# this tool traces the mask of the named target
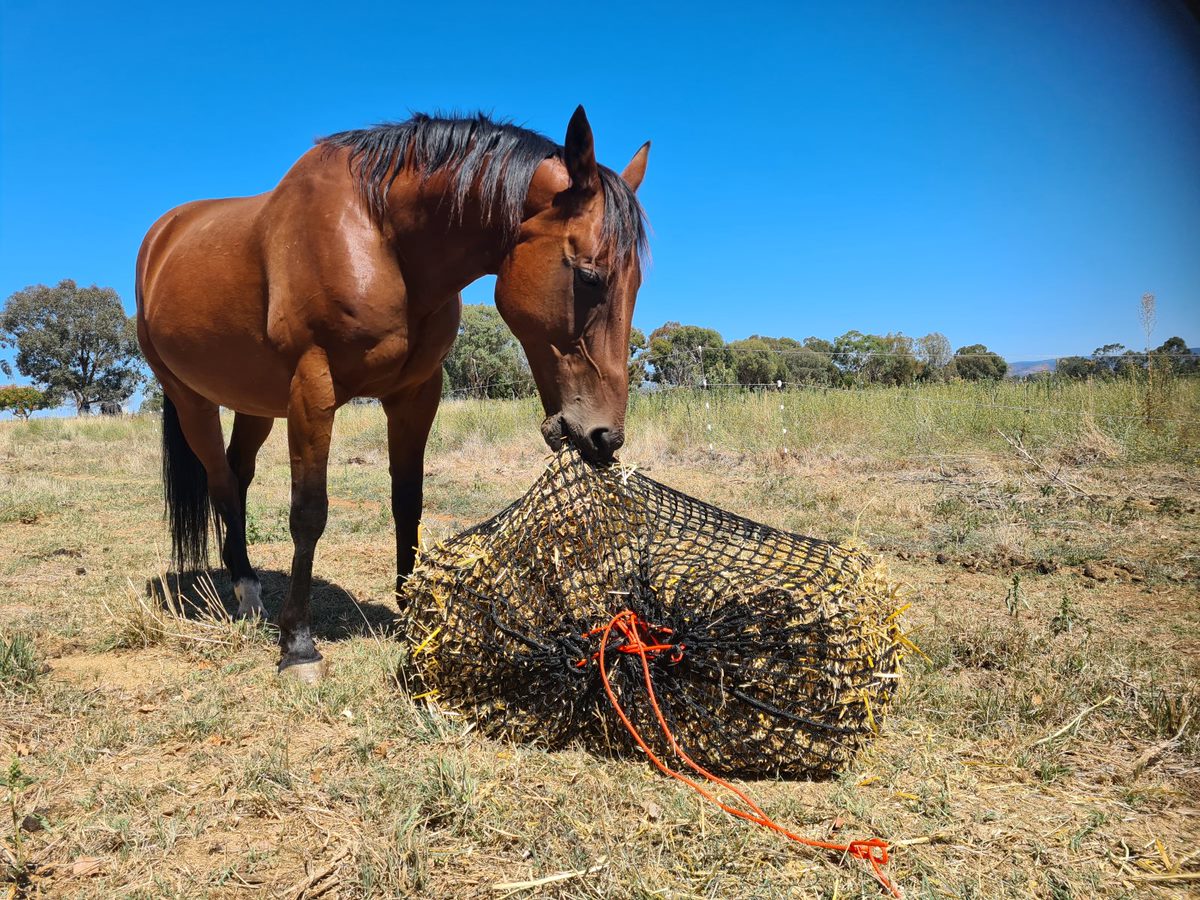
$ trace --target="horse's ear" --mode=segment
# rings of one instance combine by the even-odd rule
[[[564,146],[564,160],[573,190],[585,193],[593,193],[599,189],[599,173],[595,157],[593,136],[584,108],[580,104],[574,113],[568,125]]]
[[[635,154],[622,173],[623,180],[636,192],[644,178],[651,144],[648,140]]]

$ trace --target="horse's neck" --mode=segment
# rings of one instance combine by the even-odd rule
[[[388,196],[388,231],[407,281],[435,298],[459,292],[468,284],[487,274],[495,274],[505,253],[505,237],[502,217],[498,215],[487,216],[477,191],[472,189],[465,198],[460,213],[454,209],[450,197],[452,173],[439,173],[423,182],[419,176],[405,173],[396,179]]]

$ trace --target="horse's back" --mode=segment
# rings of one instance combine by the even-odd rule
[[[289,383],[302,356],[316,348],[325,355],[342,401],[352,396],[387,396],[425,383],[438,372],[458,329],[459,299],[455,288],[425,292],[414,316],[412,296],[394,248],[368,213],[345,157],[315,147],[298,160],[272,191],[254,197],[190,202],[163,215],[146,236],[138,262],[139,337],[152,368],[217,404],[259,416],[283,416],[287,410]],[[427,246],[436,251],[438,237],[432,235]]]

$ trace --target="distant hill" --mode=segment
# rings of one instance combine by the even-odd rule
[[[1054,372],[1056,368],[1057,358],[1029,361],[1009,361],[1007,375],[1014,378],[1022,377],[1041,372]]]
[[[1052,372],[1056,370],[1057,358],[1023,361],[1008,361],[1007,377],[1018,378],[1042,372]],[[1190,347],[1187,352],[1200,355],[1200,347]],[[1077,354],[1081,356],[1087,357],[1089,354]]]

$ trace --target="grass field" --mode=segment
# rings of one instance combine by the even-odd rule
[[[340,412],[330,474],[331,518],[316,561],[318,636],[334,671],[317,689],[277,680],[272,628],[229,623],[221,599],[164,600],[158,579],[168,550],[161,518],[157,420],[146,417],[0,422],[0,879],[9,879],[8,897],[765,897],[876,898],[880,890],[865,868],[804,850],[721,813],[641,763],[486,741],[461,720],[405,695],[400,647],[390,634],[392,559],[383,415],[376,406]],[[1187,897],[1200,883],[1200,384],[1180,381],[1148,401],[1138,384],[973,385],[761,395],[667,392],[633,398],[624,459],[671,486],[774,525],[836,540],[854,536],[890,568],[913,602],[906,623],[925,655],[909,660],[900,699],[874,745],[836,782],[748,784],[772,817],[816,838],[884,837],[893,843],[892,876],[912,898]],[[436,540],[490,515],[521,494],[544,465],[535,401],[444,403],[427,456],[425,537]],[[283,427],[266,445],[249,502],[251,550],[273,612],[286,585],[288,469]],[[229,601],[228,580],[214,574],[215,590]]]

